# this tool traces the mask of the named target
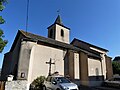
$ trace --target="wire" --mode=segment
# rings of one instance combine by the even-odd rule
[[[31,1],[27,0],[27,5],[26,10],[27,8],[26,13],[26,33],[27,35],[28,25],[29,13],[29,2]]]

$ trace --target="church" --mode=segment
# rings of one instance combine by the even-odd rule
[[[18,32],[16,36],[12,46],[9,52],[8,52],[4,55],[4,59],[2,69],[1,76],[1,80],[7,80],[7,76],[9,75],[13,75],[14,76],[13,80],[27,80],[28,84],[29,84],[35,79],[40,76],[45,76],[47,77],[48,75],[57,71],[58,72],[62,75],[67,76],[65,75],[69,75],[71,80],[79,85],[94,86],[100,85],[102,81],[112,77],[113,76],[111,59],[112,58],[107,55],[108,50],[91,44],[76,38],[75,37],[71,43],[69,39],[70,37],[70,28],[66,27],[62,22],[60,15],[58,15],[54,23],[47,28],[48,30],[48,37],[44,37],[39,35],[28,32],[26,32],[22,30],[18,30]]]

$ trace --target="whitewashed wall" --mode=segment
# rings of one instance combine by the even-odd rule
[[[101,64],[102,64],[100,60],[96,59],[94,59],[88,58],[88,72],[89,82],[89,86],[101,86],[102,82],[102,78],[104,77],[102,77],[103,71],[102,73],[102,68]]]
[[[70,44],[69,43],[69,31],[71,31],[61,26],[56,24],[56,38],[55,36],[56,40]],[[61,36],[61,29],[65,30],[64,31],[64,37]]]
[[[64,75],[64,62],[63,58],[65,53],[64,54],[63,50],[58,49],[46,46],[40,45],[34,45],[31,51],[30,61],[29,65],[29,69],[28,80],[30,84],[36,77],[37,79],[37,77],[42,75],[43,76],[47,76],[49,71],[49,65],[45,63],[48,62],[49,62],[50,58],[53,60],[51,61],[55,63],[55,65],[52,65],[52,71],[51,71],[52,73],[56,71],[57,71],[62,75]]]
[[[107,73],[106,66],[105,55],[107,54],[107,50],[106,52],[102,50],[96,48],[90,47],[90,49],[94,50],[100,53],[101,53],[102,65],[103,72],[104,78],[105,80],[106,78],[106,71]]]
[[[96,76],[99,75],[97,76],[102,75],[101,64],[100,60],[88,58],[88,75],[91,76]],[[99,71],[96,70],[97,68],[98,70]]]

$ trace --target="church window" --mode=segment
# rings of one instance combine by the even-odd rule
[[[51,29],[50,32],[50,38],[54,37],[53,36],[53,29]]]
[[[21,78],[24,78],[25,77],[25,73],[22,72],[21,74]]]
[[[64,32],[62,28],[61,31],[61,36],[64,37]]]

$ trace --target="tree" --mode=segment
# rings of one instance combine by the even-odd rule
[[[119,74],[120,76],[120,62],[113,61],[112,64],[113,70],[113,74]]]
[[[34,90],[32,89],[37,90],[43,90],[44,84],[45,78],[46,80],[45,76],[39,76],[41,77],[37,77],[31,84],[31,90]]]
[[[8,41],[3,39],[4,37],[4,33],[2,29],[0,29],[0,53],[1,53],[8,42]],[[7,2],[7,0],[0,0],[0,11],[2,12],[5,7],[5,5]],[[0,24],[4,24],[5,22],[5,21],[2,17],[1,15],[0,18]]]

